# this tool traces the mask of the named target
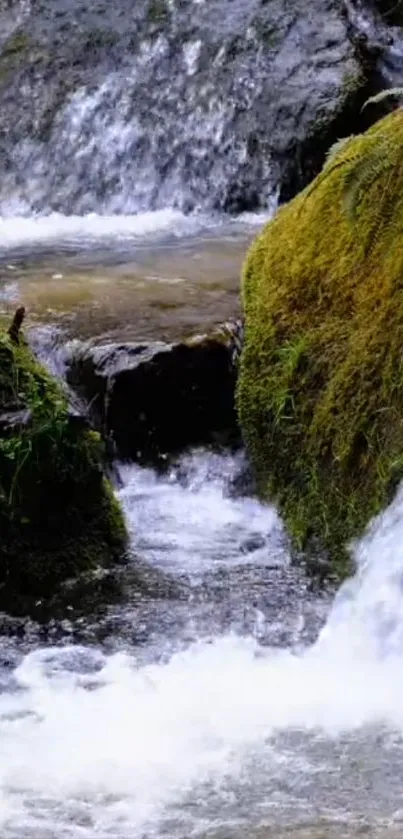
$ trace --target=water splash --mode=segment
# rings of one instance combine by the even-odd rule
[[[401,26],[391,25],[390,17],[387,13],[382,15],[367,3],[360,0],[343,0],[352,31],[356,37],[364,38],[364,42],[372,54],[378,56],[377,69],[386,87],[401,86],[403,74],[403,43]],[[399,12],[399,2],[393,8],[393,12]]]
[[[367,818],[397,819],[403,773],[403,495],[401,491],[392,506],[374,523],[356,550],[358,568],[356,576],[341,588],[326,625],[315,644],[303,651],[262,648],[254,638],[242,638],[233,634],[200,641],[158,663],[144,664],[132,650],[108,656],[101,650],[75,647],[41,649],[27,656],[14,672],[10,688],[0,696],[0,794],[3,800],[0,821],[3,837],[60,836],[76,839],[141,836],[181,836],[220,824],[257,825],[263,820],[289,824],[329,816],[355,821],[365,809]],[[192,532],[192,515],[198,515],[201,527],[193,544],[195,567],[205,563],[201,533],[212,543],[238,518],[238,529],[253,512],[255,501],[234,501],[231,511],[218,488],[217,462],[202,474],[189,470],[187,492],[199,500],[198,514],[177,484],[170,504],[167,479],[154,479],[155,519],[150,516],[150,475],[144,482],[136,469],[122,493],[135,530],[147,521],[157,544],[166,530],[164,550],[172,567],[184,568],[180,548],[187,519]],[[272,512],[265,520],[269,531],[277,522]]]
[[[89,214],[85,216],[66,216],[56,213],[44,216],[35,217],[13,216],[9,218],[0,216],[0,225],[1,249],[6,251],[27,246],[32,250],[36,246],[45,247],[56,246],[62,249],[67,246],[72,249],[83,248],[93,248],[97,242],[110,243],[116,247],[129,241],[139,244],[144,243],[148,237],[162,236],[167,233],[173,236],[188,235],[206,227],[213,227],[214,221],[205,217],[196,219],[184,216],[182,213],[167,209],[155,212],[149,212],[126,216],[100,216],[96,214]]]
[[[17,214],[10,217],[0,216],[0,259],[9,259],[11,253],[14,257],[27,256],[32,259],[35,253],[51,252],[64,253],[89,252],[94,259],[98,250],[107,251],[121,255],[126,249],[132,252],[164,244],[174,243],[195,237],[221,237],[252,234],[271,218],[277,206],[277,194],[266,213],[245,213],[231,220],[213,215],[196,214],[189,215],[170,209],[126,215],[100,215],[93,213],[82,216],[67,216],[56,212],[49,215],[27,217]]]
[[[150,469],[121,465],[120,472],[124,485],[120,494],[137,548],[154,566],[187,574],[198,574],[209,569],[252,562],[267,565],[289,562],[284,550],[283,528],[274,508],[265,507],[253,498],[243,497],[235,498],[229,493],[234,472],[234,458],[197,454],[182,458],[178,466],[159,477]]]

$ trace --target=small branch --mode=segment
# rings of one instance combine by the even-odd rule
[[[19,345],[19,334],[25,315],[26,311],[24,306],[19,306],[16,311],[11,325],[8,330],[8,334],[12,342]]]

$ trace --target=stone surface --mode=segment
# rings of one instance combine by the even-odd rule
[[[173,344],[158,343],[146,344],[109,344],[98,346],[90,343],[75,345],[69,362],[68,381],[88,402],[91,415],[97,426],[114,440],[119,456],[143,461],[156,460],[191,445],[237,440],[238,433],[234,402],[234,393],[236,378],[236,355],[240,338],[240,325],[235,322],[208,336],[199,336],[190,341]]]
[[[121,0],[91,4],[81,0],[22,0],[3,6],[0,63],[0,207],[3,211],[16,206],[38,212],[54,210],[68,213],[141,211],[163,207],[219,209],[235,212],[266,206],[278,187],[284,198],[294,193],[320,166],[325,150],[336,137],[350,132],[370,116],[359,111],[371,83],[373,61],[362,60],[350,38],[344,4],[339,0],[269,0],[209,0],[208,4],[185,0]]]

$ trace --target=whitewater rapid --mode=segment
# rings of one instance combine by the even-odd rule
[[[122,247],[145,248],[161,243],[183,241],[198,235],[222,236],[253,233],[273,215],[277,200],[275,196],[267,212],[255,213],[245,213],[231,218],[218,215],[209,215],[200,213],[188,214],[170,208],[131,214],[107,214],[65,215],[58,213],[32,215],[24,213],[21,204],[10,205],[8,213],[0,217],[0,261],[14,252],[25,251],[31,257],[38,252],[52,250],[56,252],[88,250],[94,251],[98,247],[109,247],[118,252]]]
[[[26,245],[35,246],[67,245],[79,247],[93,247],[94,243],[101,241],[112,241],[117,246],[131,239],[138,243],[148,236],[162,235],[168,233],[179,236],[188,235],[206,226],[212,226],[213,222],[207,217],[196,218],[171,209],[129,215],[101,215],[95,214],[68,216],[56,213],[35,216],[13,215],[0,217],[0,247],[2,251]]]
[[[0,829],[3,839],[94,839],[202,835],[219,827],[251,829],[261,824],[302,824],[328,818],[354,823],[374,819],[383,825],[401,823],[399,799],[403,774],[403,492],[356,547],[357,573],[339,591],[326,623],[315,642],[308,647],[298,640],[286,649],[260,643],[258,614],[255,632],[244,634],[234,629],[194,640],[173,652],[167,646],[147,662],[137,649],[123,644],[111,654],[100,646],[73,644],[39,648],[23,657],[4,683],[0,699]],[[247,562],[252,566],[289,564],[282,528],[275,511],[230,491],[232,460],[198,453],[184,461],[177,470],[160,477],[137,467],[124,467],[121,494],[137,550],[155,567],[190,576]],[[192,621],[192,599],[187,606]]]

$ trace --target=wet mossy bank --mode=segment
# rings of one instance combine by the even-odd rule
[[[340,575],[347,570],[349,540],[361,534],[371,517],[386,506],[403,475],[403,111],[399,109],[359,136],[349,140],[334,154],[314,183],[281,210],[252,245],[244,268],[242,293],[246,324],[237,401],[245,441],[255,465],[262,495],[277,502],[298,548],[315,548],[329,557]]]
[[[126,545],[126,529],[121,511],[103,471],[103,446],[99,435],[90,430],[83,421],[70,410],[64,393],[60,386],[37,362],[22,338],[15,344],[0,327],[0,608],[12,611],[25,611],[32,600],[54,595],[60,583],[85,571],[121,559]]]

